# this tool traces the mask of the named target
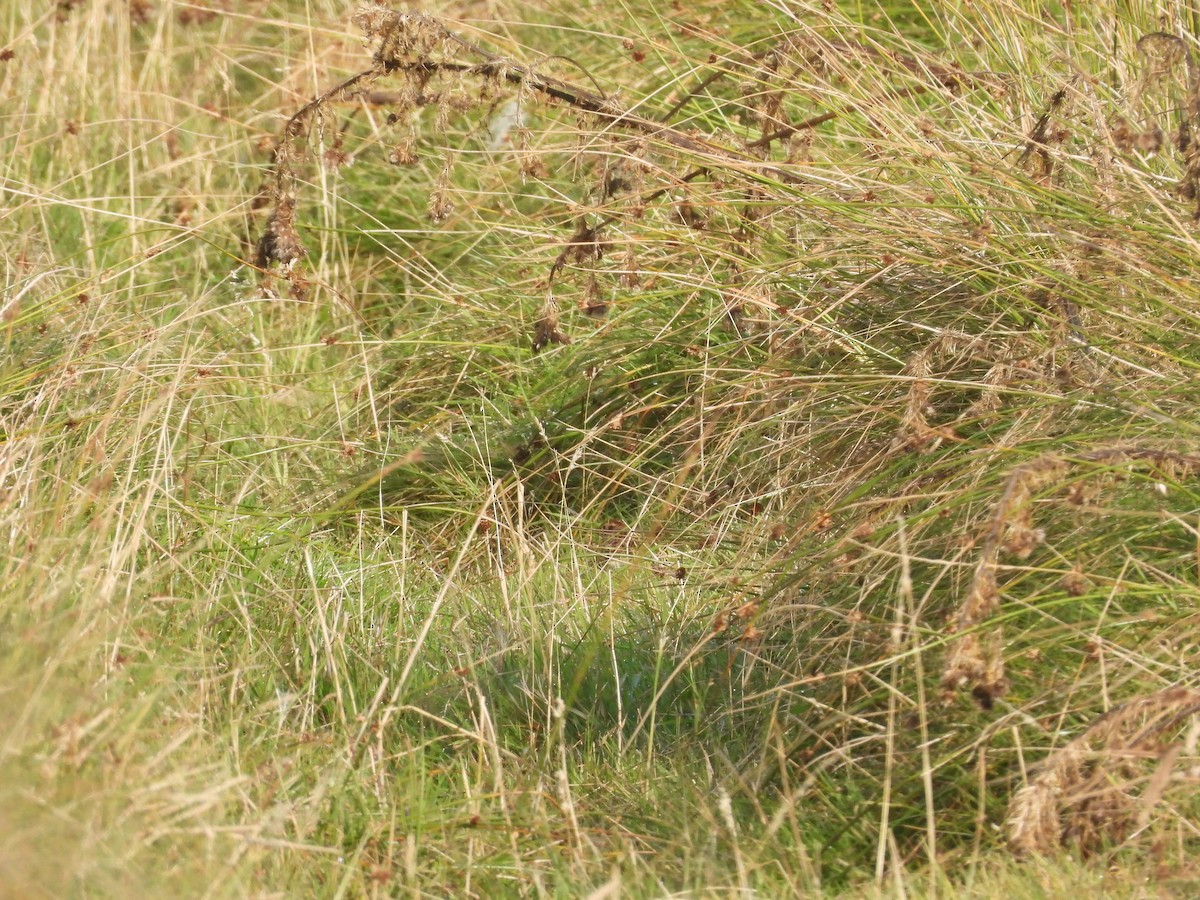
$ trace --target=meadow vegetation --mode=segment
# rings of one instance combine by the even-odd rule
[[[1183,0],[584,3],[559,0],[437,0],[416,12],[328,0],[8,0],[0,12],[0,888],[4,896],[1014,896],[1195,896],[1200,744],[1200,287],[1200,16]]]

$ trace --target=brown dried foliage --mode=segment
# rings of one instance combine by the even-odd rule
[[[1058,121],[1067,103],[1070,92],[1078,79],[1072,79],[1067,85],[1057,91],[1052,97],[1045,111],[1038,119],[1028,136],[1020,158],[1022,163],[1031,158],[1035,159],[1034,174],[1039,181],[1049,181],[1054,173],[1054,161],[1052,149],[1065,141],[1068,136],[1067,131]]]
[[[1193,137],[1200,129],[1200,68],[1189,44],[1178,36],[1162,32],[1144,35],[1138,42],[1137,47],[1145,64],[1131,99],[1136,102],[1148,88],[1169,79],[1182,68],[1185,94],[1176,140],[1177,149],[1184,156],[1184,171],[1176,187],[1177,194],[1184,199],[1194,201],[1193,218],[1200,221],[1200,149]],[[1132,137],[1133,148],[1145,152],[1157,152],[1166,142],[1160,126],[1154,125],[1150,129]],[[1122,130],[1120,138],[1114,135],[1120,147],[1127,135]]]
[[[276,197],[268,224],[258,244],[257,264],[263,269],[277,262],[289,268],[305,255],[306,251],[296,230],[295,217],[296,201],[291,195]]]
[[[997,625],[985,627],[1001,605],[1001,592],[996,572],[1002,552],[1025,560],[1044,539],[1044,531],[1033,526],[1032,502],[1036,493],[1046,486],[1063,480],[1071,465],[1148,466],[1165,479],[1173,480],[1200,471],[1200,456],[1175,451],[1135,447],[1116,447],[1087,452],[1068,459],[1052,454],[1042,455],[1012,471],[992,512],[967,596],[957,611],[953,627],[954,635],[943,666],[942,686],[948,697],[958,690],[969,689],[982,708],[990,708],[996,698],[1004,694],[1008,687],[1002,650],[1002,629]],[[1077,586],[1083,577],[1082,571],[1071,582]]]
[[[601,199],[628,193],[628,206],[635,211],[688,183],[716,171],[752,186],[762,175],[790,184],[804,184],[802,174],[766,161],[766,153],[774,141],[793,141],[798,135],[856,109],[853,105],[799,122],[787,121],[782,106],[783,87],[820,57],[856,55],[888,62],[907,78],[917,73],[933,81],[901,88],[901,94],[917,94],[933,89],[955,91],[966,85],[979,86],[989,78],[844,41],[832,43],[788,36],[751,59],[758,82],[749,101],[762,127],[763,136],[748,144],[719,142],[631,112],[597,88],[591,91],[543,74],[535,68],[491,53],[464,39],[432,16],[368,3],[353,18],[374,46],[372,65],[310,101],[291,116],[278,143],[266,193],[272,213],[258,246],[257,263],[265,269],[282,263],[289,278],[304,252],[295,226],[300,167],[309,157],[307,146],[314,132],[323,128],[332,107],[350,100],[392,107],[388,122],[409,123],[416,107],[436,105],[440,124],[450,108],[457,112],[493,103],[503,87],[514,88],[518,106],[536,98],[569,106],[581,116],[582,124],[604,131],[634,133],[635,140],[623,139],[605,173]],[[567,263],[597,259],[603,251],[602,231],[614,218],[610,215],[581,226],[565,245],[550,274],[551,282]],[[671,186],[641,193],[646,172],[651,170],[646,157],[657,148],[680,152],[700,161],[700,167],[673,179]],[[444,179],[432,191],[426,212],[436,222],[452,212]],[[417,163],[414,137],[409,129],[388,158],[399,166]],[[543,316],[533,340],[536,347],[565,339],[554,317]],[[705,228],[703,218],[685,199],[678,207],[687,227]],[[668,120],[723,71],[717,70],[665,115]],[[537,173],[538,157],[527,154],[534,162],[522,164],[522,173]],[[379,81],[400,81],[399,90],[378,90]],[[338,160],[352,158],[341,148],[340,135],[333,140]],[[475,95],[463,89],[464,78],[479,84]],[[750,220],[755,205],[747,204],[746,217]],[[795,152],[803,153],[803,142],[796,142]],[[519,143],[528,144],[522,126]]]
[[[1121,840],[1135,827],[1145,827],[1171,779],[1181,746],[1161,744],[1162,736],[1177,729],[1200,711],[1200,691],[1176,686],[1126,703],[1101,716],[1079,736],[1048,756],[1030,782],[1013,796],[1008,809],[1009,846],[1020,855],[1046,855],[1072,844],[1086,854],[1099,849],[1106,841]],[[1139,778],[1139,769],[1152,762],[1156,770],[1146,779]],[[1143,783],[1144,787],[1139,798],[1133,791]]]
[[[299,166],[307,157],[306,145],[315,127],[321,127],[329,107],[354,98],[394,106],[390,121],[407,121],[415,107],[436,104],[441,119],[450,105],[458,110],[488,102],[505,84],[517,87],[519,98],[535,95],[549,100],[563,102],[605,125],[643,134],[657,142],[701,156],[728,167],[738,167],[755,160],[751,156],[631,113],[602,95],[576,87],[490,53],[458,36],[432,17],[413,12],[400,12],[376,4],[362,7],[353,19],[375,45],[372,67],[350,77],[305,105],[289,119],[275,154],[273,170],[267,193],[272,210],[268,224],[258,244],[257,262],[264,269],[277,262],[290,269],[305,253],[294,223]],[[557,273],[568,260],[596,258],[603,252],[599,226],[580,225],[581,232],[569,241],[552,274]],[[428,214],[435,223],[449,215],[448,163],[429,197]],[[478,98],[471,99],[459,85],[440,92],[433,89],[434,76],[472,77],[480,83]],[[535,347],[566,338],[558,328],[556,316],[543,316],[534,337]],[[417,162],[411,133],[392,151],[391,160],[400,166]],[[632,170],[640,181],[645,146],[639,141],[630,155]],[[372,89],[383,78],[400,78],[402,90],[386,94]],[[794,175],[767,167],[772,175],[792,182]]]
[[[908,394],[898,430],[892,446],[925,452],[934,449],[953,434],[950,429],[933,427],[928,420],[935,411],[931,402],[933,367],[934,362],[940,359],[968,356],[975,359],[994,359],[994,352],[983,339],[972,335],[949,330],[942,333],[923,349],[912,355],[906,364],[902,374],[910,379]],[[992,371],[998,374],[1008,372],[1008,367],[997,364]]]

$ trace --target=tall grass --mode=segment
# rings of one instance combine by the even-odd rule
[[[1195,219],[1200,98],[1186,3],[697,3],[648,9],[539,3],[442,4],[408,20],[360,10],[368,48],[340,3],[36,3],[13,0],[0,56],[0,245],[6,278],[0,300],[0,524],[0,881],[16,896],[91,894],[479,895],[1054,895],[1071,890],[1137,895],[1146,876],[1185,897],[1194,886],[1197,508]]]

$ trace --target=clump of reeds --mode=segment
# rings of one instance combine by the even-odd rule
[[[933,391],[932,376],[934,363],[941,359],[969,355],[977,359],[990,360],[996,356],[983,337],[947,330],[909,358],[901,374],[910,380],[905,406],[893,444],[896,447],[925,451],[936,449],[952,433],[948,428],[933,426],[928,419],[935,411],[931,401]],[[985,389],[979,402],[968,410],[966,415],[986,415],[996,402],[995,392]],[[993,384],[998,384],[1008,367],[997,362],[992,367]]]
[[[532,67],[493,54],[457,35],[434,17],[373,4],[362,6],[353,19],[375,46],[372,65],[315,98],[290,117],[274,152],[274,162],[265,194],[270,211],[267,225],[258,242],[256,263],[265,270],[279,264],[289,276],[306,253],[296,227],[296,206],[300,185],[300,168],[310,155],[308,144],[333,118],[336,105],[353,100],[389,108],[388,121],[406,127],[419,107],[437,107],[439,124],[452,112],[496,106],[503,91],[513,90],[516,108],[509,116],[515,123],[525,122],[523,106],[536,99],[570,106],[599,129],[617,129],[642,135],[655,145],[701,161],[704,166],[679,180],[684,184],[717,167],[735,174],[752,165],[757,173],[795,182],[793,174],[761,163],[761,150],[770,140],[748,151],[730,147],[631,112],[597,90],[589,90],[546,75]],[[642,194],[648,146],[644,140],[629,142],[622,158],[605,166],[601,175],[603,196],[631,192],[630,206],[637,208],[669,194],[666,188]],[[611,219],[596,222],[580,221],[576,234],[567,240],[550,276],[558,273],[567,263],[599,258],[603,252],[602,229]],[[549,300],[535,326],[534,347],[567,340],[558,325],[555,301]],[[431,191],[427,214],[433,222],[444,220],[453,211],[446,194],[450,172],[449,162]],[[388,158],[399,166],[417,161],[411,129],[407,130]],[[399,81],[399,90],[384,91],[378,86],[382,80]],[[330,142],[344,156],[344,135],[338,133]],[[467,79],[476,83],[476,91],[465,89]],[[518,137],[524,142],[526,129],[520,124]],[[788,135],[807,126],[789,127]]]
[[[1190,45],[1179,36],[1161,32],[1144,35],[1138,42],[1137,47],[1145,63],[1131,99],[1137,100],[1150,88],[1167,82],[1181,69],[1184,94],[1175,141],[1178,150],[1183,156],[1184,170],[1175,189],[1182,198],[1194,201],[1193,218],[1200,220],[1200,151],[1195,136],[1200,130],[1200,70]],[[1150,127],[1130,136],[1130,128],[1119,129],[1118,143],[1125,149],[1135,149],[1145,153],[1156,152],[1166,144],[1165,134],[1159,124],[1155,123]]]
[[[1007,690],[1002,651],[1002,636],[1000,627],[982,628],[1000,606],[1001,597],[996,571],[1000,553],[1007,551],[1023,558],[1028,556],[1045,535],[1033,527],[1030,503],[1037,490],[1058,478],[1066,465],[1054,455],[1044,455],[1017,468],[1008,478],[992,513],[967,596],[957,612],[954,623],[955,638],[947,655],[942,680],[943,686],[949,690],[969,688],[982,706],[989,708],[994,699]]]
[[[1036,526],[1033,516],[1033,501],[1038,491],[1061,480],[1072,465],[1150,467],[1164,478],[1173,480],[1200,470],[1200,456],[1175,451],[1136,447],[1118,447],[1086,452],[1069,457],[1046,453],[1018,467],[1010,474],[990,516],[969,589],[956,614],[953,626],[954,636],[945,660],[941,682],[946,692],[969,689],[983,708],[990,708],[994,700],[1008,690],[1003,653],[1002,628],[990,622],[1001,605],[1001,588],[997,575],[1002,554],[1026,560],[1046,537],[1044,530]]]
[[[414,125],[417,110],[434,107],[439,128],[450,115],[476,110],[504,111],[495,117],[511,123],[524,177],[538,172],[541,160],[523,151],[528,145],[527,107],[536,102],[573,109],[589,141],[600,141],[608,151],[596,170],[598,207],[579,216],[551,269],[549,283],[569,264],[599,261],[606,247],[605,231],[622,215],[611,208],[614,201],[633,218],[641,217],[649,204],[661,200],[671,205],[683,227],[704,232],[707,216],[679,192],[692,183],[708,178],[725,190],[735,227],[730,232],[727,279],[731,298],[745,279],[745,271],[755,264],[750,238],[761,230],[762,182],[767,179],[801,192],[812,186],[794,165],[804,153],[804,136],[825,123],[860,112],[858,103],[793,122],[781,107],[786,89],[811,68],[814,60],[876,62],[886,65],[907,81],[917,72],[930,78],[929,84],[908,84],[902,91],[907,95],[995,86],[993,76],[968,72],[845,40],[831,41],[789,33],[758,53],[742,53],[747,80],[739,87],[762,135],[748,143],[735,134],[703,134],[670,124],[675,115],[730,71],[717,68],[657,119],[633,112],[608,95],[593,81],[590,89],[542,73],[543,64],[527,64],[488,52],[429,15],[366,3],[353,18],[374,46],[372,64],[311,100],[290,117],[277,144],[263,199],[269,218],[256,247],[255,261],[265,274],[277,269],[290,279],[301,279],[298,263],[307,255],[297,226],[303,167],[314,156],[309,145],[329,131],[325,160],[349,158],[342,131],[331,130],[337,107],[350,101],[388,110],[387,122],[400,130],[400,138],[386,157],[397,166],[418,162]],[[531,339],[534,348],[568,341],[552,296],[537,317]],[[449,153],[427,203],[428,218],[437,223],[453,213],[447,191],[453,153]],[[602,315],[607,306],[595,300],[595,283],[590,281],[582,307],[589,315]],[[730,302],[729,318],[736,331],[743,312],[741,303]],[[658,172],[666,186],[646,186],[647,172]],[[772,163],[773,149],[783,148],[781,161]],[[625,268],[624,283],[636,278]],[[614,140],[614,132],[634,136]]]
[[[1171,782],[1185,776],[1174,769],[1184,747],[1180,744],[1162,744],[1163,736],[1177,730],[1200,711],[1200,690],[1174,687],[1124,703],[1099,717],[1083,733],[1049,755],[1033,778],[1011,800],[1008,813],[1009,842],[1014,851],[1022,855],[1051,854],[1065,845],[1075,845],[1084,853],[1095,851],[1106,841],[1119,841],[1130,833],[1131,828],[1144,828]],[[1145,779],[1138,774],[1149,763],[1154,771]],[[1134,793],[1141,786],[1140,797]]]

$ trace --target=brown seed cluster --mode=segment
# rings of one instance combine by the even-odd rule
[[[1051,855],[1064,845],[1075,845],[1086,854],[1099,849],[1106,842],[1120,839],[1134,827],[1144,827],[1154,806],[1169,783],[1180,748],[1161,745],[1162,735],[1179,729],[1200,712],[1200,692],[1176,686],[1120,705],[1094,721],[1085,731],[1046,758],[1033,778],[1013,798],[1008,809],[1008,833],[1013,850],[1022,855]],[[1148,780],[1138,772],[1149,762],[1156,769]]]

